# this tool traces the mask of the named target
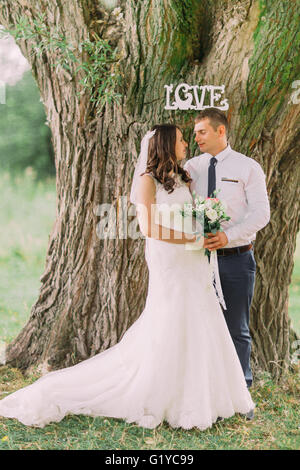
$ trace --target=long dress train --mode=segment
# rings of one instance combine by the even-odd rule
[[[42,427],[51,422],[58,422],[68,414],[79,414],[119,418],[146,428],[154,428],[165,420],[174,428],[181,427],[185,429],[196,427],[203,430],[211,426],[218,417],[231,417],[235,412],[246,413],[255,407],[246,385],[243,372],[212,284],[208,261],[203,250],[189,251],[184,246],[147,238],[145,255],[149,271],[148,293],[144,310],[123,336],[119,343],[99,354],[74,366],[51,372],[42,377],[32,384],[9,395],[0,401],[0,416],[17,419],[25,425]],[[169,195],[160,184],[156,183],[156,200],[158,204],[163,203],[172,204],[193,201],[187,185],[178,179],[174,191]]]

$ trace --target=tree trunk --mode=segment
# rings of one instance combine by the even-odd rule
[[[34,365],[43,365],[46,370],[69,366],[98,353],[115,344],[143,310],[148,278],[143,251],[145,242],[140,238],[136,240],[124,235],[120,218],[124,207],[131,208],[123,197],[128,196],[141,137],[154,123],[174,121],[181,126],[192,144],[194,111],[165,110],[165,85],[184,83],[192,85],[225,85],[225,95],[229,103],[228,115],[231,127],[230,143],[233,148],[257,160],[266,172],[271,205],[271,223],[259,233],[255,246],[257,273],[251,325],[254,365],[270,371],[277,380],[288,365],[289,351],[288,287],[291,277],[296,237],[299,226],[299,135],[296,130],[299,117],[299,100],[291,99],[293,82],[297,79],[297,36],[298,14],[296,2],[243,0],[237,1],[123,0],[117,3],[120,10],[105,10],[101,3],[91,0],[60,3],[30,0],[10,2],[6,0],[0,14],[0,23],[8,27],[17,23],[20,16],[26,16],[32,25],[40,11],[46,14],[46,27],[51,33],[56,27],[75,46],[96,33],[118,49],[118,72],[121,78],[119,103],[106,103],[100,115],[80,81],[84,76],[83,72],[75,73],[75,64],[71,65],[68,73],[61,67],[51,68],[59,59],[59,53],[45,48],[41,56],[31,52],[40,40],[38,36],[20,41],[21,50],[30,62],[41,93],[52,132],[57,176],[57,213],[50,240],[39,296],[32,308],[30,319],[19,335],[7,348],[7,363],[25,370]],[[98,228],[104,203],[112,204],[111,216],[116,215],[117,236],[109,239],[99,239]],[[84,55],[77,46],[75,52],[78,60],[84,60]]]

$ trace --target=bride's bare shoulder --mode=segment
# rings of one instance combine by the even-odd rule
[[[156,185],[155,180],[153,176],[147,173],[147,174],[140,176],[139,181],[139,186],[138,186],[140,194],[141,193],[155,193],[156,189]]]
[[[138,185],[137,194],[137,202],[140,203],[145,204],[149,202],[153,202],[155,199],[156,189],[156,185],[152,176],[148,174],[143,174],[145,175],[140,176]]]
[[[156,184],[156,181],[154,177],[154,176],[149,173],[146,173],[140,177],[140,180],[143,185],[146,185],[151,187],[154,186],[155,188]]]
[[[154,180],[154,176],[152,174],[148,173],[145,173],[140,177],[144,179],[148,179],[151,178],[149,179]]]

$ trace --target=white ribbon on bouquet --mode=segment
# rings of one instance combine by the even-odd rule
[[[217,255],[217,250],[215,250],[210,252],[210,263],[212,275],[212,282],[214,283],[217,296],[218,299],[220,303],[225,310],[227,310],[227,309],[223,294],[219,275],[219,271]]]

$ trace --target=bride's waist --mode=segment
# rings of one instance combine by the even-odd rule
[[[172,252],[189,252],[191,247],[193,247],[194,243],[174,243],[167,240],[159,240],[154,238],[148,237],[146,237],[146,250],[147,248],[159,251],[163,253],[165,251],[169,253]],[[197,251],[204,253],[204,249],[200,248]]]
[[[180,274],[185,276],[187,271],[196,275],[202,269],[203,263],[207,263],[207,258],[204,254],[204,249],[192,250],[188,249],[188,244],[176,244],[150,238],[146,238],[145,256],[150,272],[154,269],[157,275],[169,272],[170,269]]]
[[[150,237],[146,237],[146,244],[163,247],[166,246],[170,247],[179,248],[180,249],[185,247],[185,244],[183,243],[175,243],[171,242],[166,238],[165,240],[161,240]]]

